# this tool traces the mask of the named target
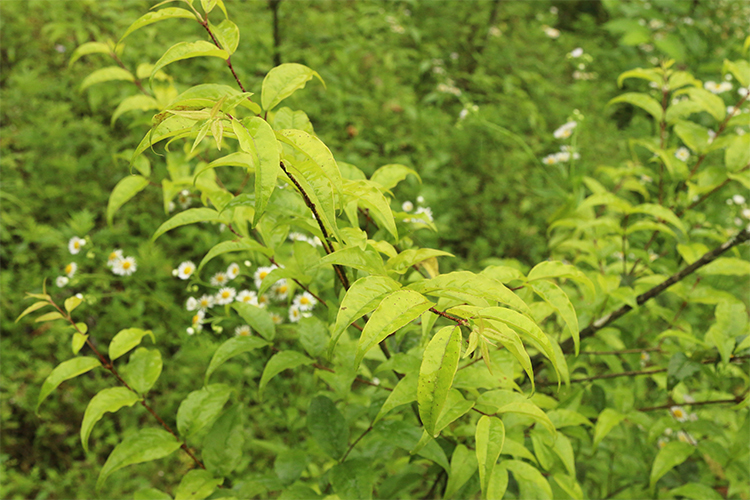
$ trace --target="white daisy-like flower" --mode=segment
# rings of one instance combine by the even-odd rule
[[[235,298],[235,301],[250,304],[258,307],[258,300],[256,292],[247,290],[241,290]]]
[[[119,249],[114,249],[108,256],[107,264],[106,265],[111,268],[114,266],[117,261],[122,259],[124,257],[123,255],[123,251]]]
[[[688,433],[683,431],[680,431],[677,433],[677,437],[679,441],[695,446],[697,445],[697,441]]]
[[[280,314],[276,313],[270,313],[271,318],[273,323],[276,325],[282,324],[283,322],[283,318]]]
[[[75,255],[79,253],[81,249],[86,243],[85,239],[73,236],[69,241],[68,246],[70,253]]]
[[[229,279],[226,273],[220,272],[218,272],[211,278],[210,283],[213,286],[222,286],[228,283]]]
[[[580,47],[578,47],[572,51],[567,55],[572,58],[577,58],[582,56],[584,52],[582,48]]]
[[[496,26],[493,26],[489,28],[489,35],[493,37],[500,37],[502,34],[501,30]]]
[[[189,261],[185,261],[180,264],[177,270],[177,277],[183,280],[186,280],[192,275],[196,268],[193,262]]]
[[[750,208],[746,208],[741,211],[741,215],[746,219],[750,220]]]
[[[657,445],[659,449],[660,449],[664,448],[669,441],[669,440],[663,437],[660,437],[657,441]]]
[[[690,413],[688,417],[689,421],[697,421],[699,418],[697,414],[695,413]]]
[[[557,162],[556,156],[555,154],[551,154],[546,156],[542,159],[542,163],[546,165],[555,165]]]
[[[671,436],[673,433],[674,432],[673,429],[669,428],[666,428],[664,431],[664,435],[669,436]]]
[[[286,279],[281,279],[272,286],[271,291],[275,296],[276,300],[283,300],[287,299],[289,292],[289,287]]]
[[[307,241],[307,236],[299,232],[290,232],[288,236],[288,239],[292,241]]]
[[[545,25],[545,26],[542,27],[545,33],[549,38],[556,39],[561,35],[560,31],[554,28]]]
[[[228,267],[226,273],[227,277],[231,280],[235,279],[239,274],[240,272],[240,268],[238,264],[236,263],[231,263]]]
[[[420,195],[416,199],[417,203],[420,204],[424,203],[425,201],[424,197]]]
[[[187,190],[182,190],[178,196],[178,202],[183,209],[187,209],[191,204],[190,192]]]
[[[56,286],[61,288],[66,286],[69,282],[69,278],[66,276],[58,276],[56,279]]]
[[[72,278],[75,274],[77,270],[78,266],[75,262],[72,262],[65,266],[64,271],[68,278]]]
[[[741,205],[745,204],[746,200],[742,195],[737,194],[732,197],[732,199],[735,204]]]
[[[642,352],[641,353],[640,358],[641,362],[646,363],[646,362],[650,361],[650,355],[648,352],[644,351]]]
[[[174,212],[174,211],[176,208],[175,202],[171,201],[168,203],[168,211],[169,213]]]
[[[304,292],[303,294],[296,296],[293,302],[293,305],[298,307],[300,311],[304,311],[303,312],[312,310],[317,303],[317,300],[308,292]]]
[[[186,307],[187,311],[193,311],[199,308],[199,304],[198,300],[193,297],[189,297],[186,302]]]
[[[288,316],[289,320],[291,323],[295,323],[299,322],[303,315],[298,306],[292,305],[289,309]]]
[[[190,335],[194,335],[195,333],[195,329],[191,327],[188,327],[186,330],[187,334]]]
[[[414,208],[414,206],[412,202],[407,200],[402,203],[402,210],[405,212],[411,212]]]
[[[128,276],[132,274],[137,270],[137,266],[136,261],[134,257],[131,256],[118,260],[115,264],[112,269],[112,273],[122,276]]]
[[[246,325],[243,325],[238,327],[234,330],[235,336],[250,336],[252,332],[250,326]]]
[[[258,307],[265,308],[270,304],[270,299],[267,293],[257,297],[258,303]]]
[[[676,150],[675,155],[676,158],[684,162],[686,162],[690,157],[690,151],[685,147],[681,147]]]
[[[725,81],[718,85],[719,89],[719,93],[728,92],[726,91],[731,91],[733,87],[732,83],[728,82],[729,81]]]
[[[191,321],[192,323],[192,327],[196,333],[197,332],[201,331],[203,327],[203,321],[206,314],[202,311],[197,311],[192,317]]]
[[[714,81],[708,81],[704,82],[704,89],[705,89],[712,93],[717,94],[721,93],[725,90],[722,89],[722,84],[720,84]],[[731,83],[730,86],[731,88]]]
[[[726,114],[730,116],[730,117],[735,114],[735,113],[738,109],[734,106],[727,106],[726,110]]]
[[[252,267],[252,262],[248,260],[246,260],[245,262],[244,260],[244,265],[247,267]]]
[[[215,299],[213,295],[205,294],[199,298],[197,302],[198,307],[201,311],[205,311],[215,305]]]
[[[574,121],[570,121],[565,123],[553,132],[553,136],[557,139],[564,139],[568,138],[572,135],[572,131],[576,128],[578,122]]]
[[[738,90],[738,94],[741,96],[739,97],[743,97],[747,96],[749,91],[748,88],[744,87],[740,87]]]
[[[262,282],[265,278],[269,274],[278,267],[273,265],[271,266],[259,267],[254,274],[254,280],[256,288],[260,288]]]
[[[554,155],[557,162],[566,162],[570,160],[571,155],[569,152],[565,151],[560,151],[562,152],[559,152]]]
[[[219,290],[215,297],[215,300],[218,305],[225,305],[230,303],[234,300],[236,293],[236,289],[229,287],[224,287]]]
[[[425,215],[426,219],[424,218],[415,218],[410,221],[417,223],[421,223],[425,224],[433,221],[433,214],[430,207],[419,207],[414,213],[414,215]]]
[[[717,134],[716,132],[710,129],[709,128],[707,132],[708,134],[708,144],[711,144],[714,140],[716,138]]]
[[[683,408],[679,406],[672,406],[669,410],[671,414],[677,421],[681,422],[685,422],[688,418],[687,412]]]

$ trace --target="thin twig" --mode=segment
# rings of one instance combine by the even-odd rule
[[[360,440],[366,436],[369,432],[373,430],[373,425],[370,425],[349,447],[343,456],[340,461],[340,463],[343,463],[346,459],[352,450]]]
[[[689,403],[686,402],[678,406],[700,406],[716,404],[725,404],[740,403],[747,394],[746,392],[745,395],[739,396],[735,398],[731,399],[714,400],[700,401]],[[657,406],[640,408],[637,410],[643,412],[659,410],[664,409],[668,409],[676,405],[675,403],[667,404]]]

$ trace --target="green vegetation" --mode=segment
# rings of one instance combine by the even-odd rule
[[[168,3],[97,1],[59,2],[0,2],[2,223],[0,227],[2,353],[0,478],[4,498],[228,499],[233,498],[750,498],[749,322],[750,124],[749,4],[742,2],[625,1],[318,2],[193,0]]]

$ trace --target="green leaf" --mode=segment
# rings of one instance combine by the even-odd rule
[[[625,102],[641,108],[643,109],[653,116],[657,121],[661,121],[663,117],[663,110],[661,104],[653,98],[646,94],[642,93],[625,93],[609,101],[607,106],[617,103]]]
[[[335,459],[338,459],[346,452],[349,435],[349,429],[343,416],[330,399],[322,395],[318,395],[311,400],[308,410],[307,417],[307,426],[312,436],[317,442],[323,451]]]
[[[284,99],[290,96],[297,90],[305,87],[306,83],[315,76],[323,83],[322,79],[318,73],[303,65],[294,63],[286,63],[274,68],[268,73],[264,79],[262,87],[261,102],[262,107],[265,111],[269,111]]]
[[[605,408],[599,415],[594,430],[594,436],[593,447],[596,448],[605,436],[626,417],[622,414],[611,408]]]
[[[595,288],[592,282],[584,273],[574,266],[557,261],[546,261],[534,266],[526,278],[529,282],[541,279],[560,278],[570,279],[587,287],[593,295],[595,292]]]
[[[424,312],[434,305],[419,293],[409,290],[398,290],[385,297],[380,303],[365,326],[360,337],[357,348],[357,353],[355,361],[355,367],[359,365],[366,353],[385,338],[417,318]]]
[[[341,334],[345,331],[347,327],[358,319],[374,310],[388,294],[400,288],[401,284],[386,276],[367,276],[354,282],[347,292],[342,301],[338,312],[335,325],[332,331],[329,347],[329,358]]]
[[[134,493],[133,500],[173,500],[170,495],[155,488],[148,488],[139,490]]]
[[[500,467],[495,467],[492,472],[489,478],[485,495],[482,499],[502,499],[504,496],[509,482],[508,477],[507,469]]]
[[[680,219],[675,215],[673,211],[666,207],[660,205],[644,203],[634,206],[628,213],[640,213],[650,215],[659,219],[661,219],[677,227],[681,232],[686,233],[685,227]]]
[[[508,413],[517,413],[531,418],[542,424],[553,436],[556,435],[556,430],[554,425],[546,414],[536,405],[530,402],[522,402],[513,402],[500,407],[496,412],[497,414]]]
[[[207,469],[219,477],[226,477],[241,463],[245,429],[242,419],[242,405],[234,405],[221,415],[214,424],[203,440],[202,457]]]
[[[439,275],[429,280],[419,281],[412,284],[407,287],[426,294],[431,294],[451,298],[459,294],[470,294],[493,302],[499,302],[510,306],[530,316],[531,311],[524,301],[499,281],[485,274],[475,274],[466,270]]]
[[[689,444],[678,441],[671,441],[666,444],[658,453],[652,466],[649,483],[653,489],[658,480],[666,474],[669,470],[682,463],[695,451],[695,447]]]
[[[477,457],[475,453],[470,450],[463,444],[459,444],[454,450],[451,460],[451,469],[443,498],[447,499],[452,498],[455,493],[468,481],[477,469]]]
[[[408,249],[401,252],[395,257],[390,258],[386,263],[386,268],[390,271],[394,271],[400,274],[406,273],[413,266],[419,263],[434,257],[445,256],[454,257],[454,255],[444,251],[427,248],[421,248],[419,249]],[[443,276],[438,276],[432,280],[440,280]]]
[[[149,335],[155,344],[155,338],[151,330],[145,330],[137,328],[130,328],[128,329],[124,329],[116,334],[110,343],[108,352],[110,360],[113,361],[129,351],[141,343],[143,337]]]
[[[725,164],[728,171],[732,172],[736,172],[750,164],[750,133],[733,138],[731,144],[725,151]]]
[[[511,471],[520,486],[520,498],[538,498],[544,500],[552,500],[552,491],[550,486],[545,477],[534,467],[524,462],[516,460],[506,460],[500,463],[500,467]],[[530,489],[538,495],[530,495],[529,489]]]
[[[280,351],[275,354],[268,362],[265,367],[259,385],[259,399],[262,399],[264,390],[269,381],[276,375],[285,370],[295,368],[299,366],[312,364],[313,360],[302,354],[296,351]]]
[[[15,321],[16,323],[25,316],[43,307],[48,306],[53,304],[47,301],[41,301],[33,304],[24,310],[18,317]]]
[[[418,378],[415,374],[409,373],[400,380],[390,393],[388,397],[375,418],[372,425],[374,425],[384,417],[389,412],[395,408],[412,402],[417,400],[417,390]]]
[[[584,416],[578,412],[566,409],[557,409],[546,412],[548,417],[557,430],[563,427],[584,425],[593,426],[593,424]]]
[[[275,188],[280,165],[279,146],[273,130],[268,123],[259,117],[244,119],[243,124],[254,141],[255,150],[258,156],[258,161],[255,174],[255,192],[256,200],[254,226],[258,223],[266,208],[269,199]]]
[[[574,308],[567,294],[559,287],[550,281],[545,280],[541,280],[531,283],[532,289],[547,303],[553,308],[565,323],[575,343],[575,354],[578,355],[580,341],[578,319]]]
[[[82,82],[79,88],[80,92],[93,85],[110,81],[128,81],[132,82],[135,81],[135,77],[127,70],[114,65],[109,67],[103,68],[95,71],[86,77]]]
[[[553,449],[565,466],[570,476],[575,477],[575,461],[573,449],[569,439],[562,433],[557,433],[555,440]]]
[[[692,100],[698,103],[715,119],[720,122],[726,117],[726,107],[722,98],[702,88],[689,87],[680,92],[688,94]]]
[[[80,434],[81,440],[84,450],[88,453],[89,449],[88,444],[88,439],[95,424],[103,417],[106,412],[110,412],[114,413],[124,406],[131,406],[142,399],[137,394],[123,387],[116,387],[102,390],[93,397],[86,408],[81,426]]]
[[[114,213],[124,204],[145,188],[149,183],[148,179],[139,175],[131,175],[119,181],[112,191],[109,198],[106,214],[108,224],[112,225]]]
[[[96,42],[87,42],[77,47],[72,54],[68,64],[69,68],[79,59],[83,56],[96,53],[100,53],[109,55],[113,53],[113,47],[106,43]]]
[[[181,42],[174,45],[167,50],[164,54],[154,65],[151,72],[150,80],[152,80],[158,71],[170,64],[177,61],[190,58],[206,56],[209,57],[217,57],[225,60],[229,58],[229,54],[224,50],[218,48],[212,43],[203,40],[194,42]]]
[[[70,313],[82,303],[82,298],[75,295],[68,298],[64,301],[64,305],[66,312]]]
[[[703,106],[699,103],[689,100],[683,100],[669,106],[666,113],[665,119],[667,123],[671,124],[681,119],[689,117],[692,114],[703,111]]]
[[[461,331],[457,326],[447,326],[438,331],[426,347],[420,369],[417,397],[420,417],[426,431],[432,436],[437,437],[435,431],[439,417],[445,403],[457,369],[461,348]]]
[[[212,247],[199,264],[197,271],[200,272],[205,265],[214,258],[218,256],[229,252],[248,251],[252,251],[259,252],[267,256],[271,256],[273,252],[256,241],[249,238],[242,238],[239,240],[231,240],[222,242]]]
[[[317,263],[316,267],[332,265],[339,265],[361,270],[374,275],[385,275],[386,271],[383,265],[382,259],[378,253],[371,250],[365,251],[358,247],[346,247],[335,251],[321,258]]]
[[[734,61],[724,60],[722,71],[723,74],[730,73],[736,78],[740,86],[746,87],[750,86],[750,62],[743,60]]]
[[[89,357],[77,357],[60,363],[45,380],[41,389],[35,411],[38,413],[39,407],[49,394],[65,381],[87,372],[101,364],[97,359]]]
[[[256,337],[239,336],[226,341],[217,349],[212,357],[205,375],[204,384],[208,384],[208,380],[213,372],[224,363],[230,359],[242,353],[247,352],[269,345],[268,342]]]
[[[736,337],[746,331],[748,322],[746,309],[744,304],[740,302],[730,302],[725,300],[719,302],[715,310],[715,315],[716,321],[710,328],[706,334],[704,339],[707,344],[716,346],[723,362],[728,362],[734,349]]]
[[[231,305],[247,323],[265,339],[270,342],[276,335],[275,325],[269,313],[265,309],[249,304],[240,302],[236,302]]]
[[[702,154],[707,150],[709,143],[708,129],[692,122],[682,120],[677,122],[674,127],[674,131],[687,147],[697,154]]]
[[[56,320],[61,319],[65,319],[63,315],[56,311],[52,311],[54,312],[49,312],[42,315],[36,318],[34,322],[43,322]]]
[[[177,214],[162,224],[152,236],[151,241],[155,241],[160,236],[166,232],[178,227],[195,223],[208,221],[213,222],[228,222],[216,210],[208,208],[195,208],[186,210]]]
[[[677,352],[671,356],[668,367],[667,378],[667,386],[669,390],[673,389],[679,382],[701,371],[701,364],[690,360],[683,352]]]
[[[165,457],[179,448],[181,444],[173,435],[162,429],[146,428],[128,436],[121,443],[116,446],[108,458],[100,472],[97,482],[96,489],[100,490],[104,482],[112,473],[129,465],[150,461]]]
[[[314,316],[312,317],[304,317],[300,319],[297,328],[300,343],[308,354],[314,358],[318,358],[326,349],[329,338],[327,324]]]
[[[196,20],[196,16],[189,11],[184,9],[171,7],[148,13],[142,16],[129,26],[124,35],[120,39],[118,43],[120,43],[133,32],[143,27],[163,20],[175,18],[184,18]]]
[[[370,178],[370,181],[380,185],[382,190],[386,191],[394,188],[397,184],[405,179],[409,175],[413,175],[421,184],[421,179],[418,173],[414,170],[406,166],[399,164],[388,164],[377,169]]]
[[[282,484],[287,485],[294,483],[302,474],[307,467],[309,459],[308,454],[301,450],[292,449],[283,451],[278,454],[274,462],[274,470]]]
[[[348,197],[354,198],[358,205],[367,210],[379,227],[384,228],[393,236],[395,241],[399,240],[396,224],[388,201],[375,184],[370,181],[364,180],[343,180],[338,183],[343,185],[343,192]]]
[[[722,500],[725,498],[713,488],[701,483],[688,483],[684,485],[673,489],[669,491],[669,495],[674,498],[679,496],[693,500]]]
[[[235,152],[215,160],[196,169],[193,177],[195,181],[202,173],[208,170],[219,167],[228,166],[233,166],[244,167],[249,172],[255,172],[258,164],[257,153]]]
[[[481,488],[483,493],[483,498],[488,498],[488,484],[491,478],[505,441],[505,428],[501,419],[485,415],[479,419],[476,425],[475,437],[476,447],[476,455],[479,471]]]
[[[206,470],[194,469],[187,472],[183,477],[175,492],[175,500],[203,500],[210,496],[216,489],[218,485],[222,484],[224,480],[223,478],[218,479],[213,477],[211,473]]]
[[[367,459],[354,459],[342,463],[335,466],[331,471],[331,480],[334,490],[339,498],[346,499],[371,500],[373,485],[375,478],[375,470],[373,469],[371,460]]]
[[[439,434],[442,430],[473,408],[475,403],[473,400],[466,400],[458,389],[451,389],[448,393],[447,397],[436,423],[435,428],[435,434]]]
[[[484,335],[489,338],[499,341],[517,360],[527,374],[532,385],[532,391],[535,391],[535,385],[532,364],[529,356],[519,336],[514,330],[502,323],[495,323],[492,328],[485,328]]]
[[[580,486],[575,479],[575,477],[568,476],[561,473],[553,473],[553,478],[560,488],[568,494],[572,499],[577,500],[584,500],[584,496],[582,490]]]
[[[627,71],[619,75],[617,82],[618,87],[622,88],[623,81],[629,78],[635,78],[650,81],[661,85],[663,81],[663,76],[658,68],[650,68],[646,69],[642,68],[635,68],[635,69]]]
[[[161,373],[162,369],[162,358],[160,352],[155,349],[147,349],[140,346],[131,356],[128,364],[123,370],[123,377],[128,384],[140,394],[144,395],[151,389]]]
[[[578,211],[583,209],[600,205],[605,205],[612,209],[620,212],[629,213],[632,207],[630,203],[616,195],[608,192],[606,193],[599,193],[593,194],[585,199],[578,207]]]
[[[78,353],[85,344],[89,336],[76,332],[73,335],[71,344],[73,355],[77,355]]]
[[[231,56],[236,51],[240,38],[240,31],[236,24],[225,18],[222,22],[217,25],[210,24],[211,30],[223,49]]]
[[[153,97],[141,94],[137,94],[123,99],[113,113],[111,120],[111,124],[112,126],[121,115],[127,112],[137,110],[145,111],[152,110],[159,110],[160,108],[159,103]]]
[[[275,133],[281,140],[290,145],[305,157],[316,164],[325,174],[333,186],[336,191],[341,191],[342,179],[338,166],[329,148],[318,138],[303,131],[291,129],[293,130],[281,130]]]
[[[220,413],[223,407],[230,397],[231,391],[230,387],[225,384],[212,384],[190,393],[181,403],[178,409],[176,421],[179,434],[185,439],[187,439],[214,422]]]

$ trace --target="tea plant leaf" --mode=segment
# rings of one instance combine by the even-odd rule
[[[400,164],[388,164],[377,169],[370,178],[371,181],[379,185],[382,191],[387,191],[395,187],[400,182],[404,180],[410,175],[414,176],[421,183],[421,179],[419,175],[415,170]]]
[[[434,304],[418,293],[410,290],[400,290],[390,294],[382,300],[365,326],[359,339],[354,366],[358,366],[367,352],[388,336],[417,318]]]
[[[505,438],[505,428],[502,420],[485,415],[479,419],[476,425],[475,437],[476,449],[475,451],[479,470],[480,483],[484,498],[488,498],[488,484],[493,473],[504,444]]]
[[[112,473],[129,465],[155,460],[169,455],[180,447],[181,443],[173,435],[162,429],[150,428],[145,428],[127,437],[114,448],[101,470],[97,482],[96,489],[100,490],[106,480]]]
[[[254,350],[268,345],[268,342],[256,337],[251,337],[239,336],[228,340],[223,343],[219,347],[214,353],[209,364],[204,380],[204,384],[208,384],[208,381],[212,373],[228,360],[240,354]]]
[[[268,111],[272,109],[285,98],[290,96],[297,90],[305,87],[306,83],[315,76],[325,85],[319,74],[311,69],[303,65],[294,63],[285,63],[272,69],[266,76],[263,81],[261,97],[261,103],[263,110]]]
[[[194,181],[204,172],[211,169],[224,166],[232,166],[243,167],[250,173],[255,173],[258,163],[257,154],[252,154],[244,152],[235,152],[215,160],[196,169],[196,170],[193,176]]]
[[[68,63],[69,68],[79,59],[83,56],[97,53],[108,54],[106,55],[112,54],[113,48],[108,43],[96,42],[86,42],[76,48],[73,53]]]
[[[611,408],[605,408],[599,415],[594,430],[594,437],[593,446],[595,449],[607,434],[626,417],[622,414]]]
[[[371,500],[373,485],[375,478],[375,472],[369,459],[360,458],[346,461],[335,466],[331,471],[331,480],[335,493],[342,499],[352,499]]]
[[[196,20],[196,16],[191,12],[180,8],[171,7],[148,13],[142,16],[130,25],[124,34],[120,39],[118,43],[120,43],[133,32],[141,28],[154,23],[168,19],[179,18],[183,18]]]
[[[358,247],[346,247],[335,251],[321,258],[317,263],[316,267],[331,265],[339,265],[361,270],[365,271],[373,275],[386,275],[381,256],[373,251],[365,251]]]
[[[520,496],[523,498],[532,498],[526,491],[529,487],[538,491],[541,496],[533,495],[534,498],[538,498],[541,500],[552,500],[552,491],[548,482],[538,469],[524,462],[517,460],[505,460],[499,464],[499,466],[513,473],[514,477],[521,487],[521,492]]]
[[[145,330],[137,328],[130,328],[128,329],[124,329],[117,333],[110,342],[108,352],[109,358],[113,361],[140,344],[144,336],[149,335],[155,344],[155,338],[151,330]]]
[[[157,72],[166,66],[174,62],[186,59],[205,56],[210,57],[217,57],[225,60],[229,58],[229,54],[225,50],[217,48],[214,44],[207,41],[200,40],[195,42],[180,42],[170,47],[158,61],[154,65],[151,71],[150,80],[153,80]]]
[[[176,421],[179,434],[185,439],[194,435],[206,426],[211,424],[215,421],[231,394],[231,388],[225,384],[211,384],[190,393],[181,403],[178,409]]]
[[[163,364],[161,355],[158,350],[140,347],[131,354],[129,362],[123,369],[123,377],[128,384],[140,394],[144,395],[151,389],[161,373]]]
[[[228,19],[224,19],[217,25],[210,24],[211,30],[221,46],[227,53],[230,57],[236,50],[240,39],[240,31],[236,24]]]
[[[53,305],[49,302],[45,301],[41,301],[33,304],[25,309],[18,317],[15,321],[16,323],[25,316],[43,307]]]
[[[569,279],[582,284],[588,288],[592,295],[595,294],[595,288],[592,282],[584,273],[574,266],[557,261],[546,261],[534,266],[527,276],[529,282],[541,279],[560,278]]]
[[[45,380],[40,391],[35,411],[37,413],[40,406],[50,393],[56,389],[61,383],[91,370],[96,367],[101,365],[100,361],[91,357],[77,357],[60,363],[57,367],[56,366]]]
[[[733,139],[730,145],[725,152],[725,164],[728,171],[732,172],[736,172],[750,164],[750,135],[746,134],[737,137]]]
[[[107,224],[112,225],[114,213],[124,204],[145,188],[149,183],[148,179],[139,175],[133,175],[124,178],[117,183],[110,195],[106,212]]]
[[[580,341],[578,319],[574,308],[567,294],[559,287],[550,281],[544,280],[540,280],[530,283],[533,290],[548,304],[553,308],[565,323],[575,343],[575,354],[578,355]]]
[[[258,161],[255,171],[255,217],[252,225],[257,224],[265,210],[269,199],[274,191],[279,170],[280,159],[278,142],[273,130],[267,122],[256,116],[243,121],[244,126],[252,138],[255,149],[247,152],[252,154],[257,153]]]
[[[158,101],[152,97],[147,95],[137,94],[123,99],[113,113],[111,120],[111,125],[113,125],[121,115],[127,112],[137,110],[143,111],[154,110],[159,110],[160,108]]]
[[[88,444],[88,440],[91,432],[95,424],[103,417],[106,412],[114,413],[124,406],[131,406],[142,399],[137,394],[123,387],[115,387],[101,390],[93,397],[86,408],[81,426],[80,435],[83,448],[88,454],[89,449]]]
[[[373,426],[384,417],[389,412],[395,408],[412,402],[417,400],[417,391],[418,377],[414,374],[410,373],[402,378],[393,389],[378,413],[373,422]]]
[[[457,369],[461,347],[461,331],[457,326],[447,326],[438,331],[428,344],[425,350],[420,370],[417,397],[420,417],[427,433],[432,436],[436,437],[435,430],[439,416],[445,403]]]
[[[547,415],[536,405],[530,402],[513,402],[499,408],[496,412],[497,414],[508,413],[516,413],[530,417],[543,425],[553,436],[557,434],[555,427]]]

